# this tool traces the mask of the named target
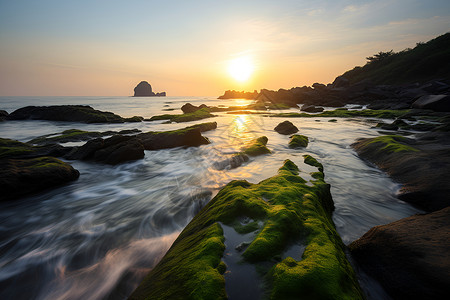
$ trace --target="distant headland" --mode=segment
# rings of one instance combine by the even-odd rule
[[[146,81],[141,81],[134,89],[134,97],[155,97],[153,96],[159,97],[157,96],[162,97],[166,96],[166,92],[164,92],[154,93],[150,84]]]

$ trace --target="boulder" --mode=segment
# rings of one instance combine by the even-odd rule
[[[14,111],[7,118],[10,120],[24,120],[28,119],[37,120],[63,121],[90,123],[123,123],[125,119],[111,112],[107,112],[96,110],[89,106],[79,105],[57,105],[55,106],[27,106]]]
[[[152,88],[150,84],[146,81],[141,81],[134,89],[134,97],[142,97],[155,96],[155,94],[152,90]]]
[[[310,105],[306,104],[302,106],[300,110],[303,111],[313,113],[321,112],[325,109],[322,107],[317,107],[313,105]]]
[[[410,203],[426,211],[435,211],[446,207],[450,205],[450,171],[449,167],[450,163],[449,140],[449,135],[443,133],[442,137],[434,136],[429,140],[412,140],[401,136],[395,135],[382,136],[374,138],[362,139],[351,145],[361,158],[366,159],[375,164],[390,175],[395,180],[403,185],[400,190],[399,197],[402,200]]]
[[[291,122],[289,121],[285,121],[280,123],[273,129],[276,131],[281,134],[285,135],[289,135],[298,132],[298,128]]]
[[[152,132],[142,133],[136,136],[142,143],[145,150],[154,150],[170,148],[181,147],[195,147],[206,144],[210,144],[209,140],[201,135],[200,128],[194,128],[185,128],[177,130],[172,131],[156,132]]]
[[[6,120],[9,114],[4,110],[0,110],[0,122]]]
[[[430,109],[435,111],[444,112],[450,112],[450,95],[425,95],[423,96],[422,96],[418,99],[412,104],[412,108],[425,109]]]
[[[52,157],[37,157],[39,158],[21,159],[0,159],[0,201],[11,200],[16,199],[31,194],[43,191],[69,182],[77,179],[80,175],[78,171],[68,164]]]
[[[370,230],[360,238],[349,245],[352,256],[365,272],[380,282],[393,299],[447,299],[449,295],[450,279],[450,207],[428,214],[411,216],[389,224],[375,227]]]
[[[181,108],[181,109],[185,114],[189,113],[193,113],[203,108],[207,108],[209,107],[204,104],[202,104],[199,106],[192,105],[191,103],[185,103]]]
[[[291,148],[303,148],[308,146],[309,140],[307,136],[301,135],[293,135],[290,140],[288,145],[290,149]]]
[[[76,148],[65,156],[68,159],[89,160],[114,165],[125,162],[141,159],[144,157],[144,148],[140,140],[133,136],[114,135],[112,137],[105,139],[100,138],[92,139],[82,146]]]
[[[0,138],[0,159],[10,159],[14,158],[15,159],[36,158],[44,156],[49,156],[60,157],[66,154],[70,149],[70,148],[57,145],[53,145],[35,146],[17,141],[9,139]]]

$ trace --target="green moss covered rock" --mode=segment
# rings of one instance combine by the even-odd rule
[[[242,259],[257,266],[270,264],[274,266],[264,275],[269,285],[266,293],[273,299],[363,299],[362,294],[353,270],[346,258],[344,251],[345,247],[335,229],[331,216],[334,206],[330,192],[330,187],[320,176],[310,184],[300,177],[298,167],[287,159],[276,175],[257,184],[252,184],[243,180],[232,181],[223,188],[194,218],[183,231],[158,265],[154,268],[130,297],[130,299],[226,299],[224,271],[225,267],[221,261],[225,249],[223,231],[220,224],[234,227],[237,232],[246,233],[255,229],[255,237],[242,254]],[[301,260],[297,261],[290,257],[279,262],[280,255],[292,244],[301,241],[306,241],[306,248]],[[243,227],[237,220],[244,217],[253,220]]]
[[[267,136],[263,136],[256,139],[251,142],[250,146],[247,147],[243,149],[241,153],[251,156],[256,156],[272,152],[266,147],[268,140]]]
[[[293,135],[290,140],[289,143],[289,147],[292,148],[303,148],[308,146],[309,140],[307,136],[301,135]]]
[[[167,114],[154,116],[149,119],[149,121],[163,120],[167,120],[171,122],[178,122],[176,123],[194,121],[212,117],[216,116],[212,114],[211,114],[208,108],[203,108],[190,113],[178,114]]]

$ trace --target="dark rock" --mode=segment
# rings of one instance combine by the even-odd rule
[[[24,120],[29,119],[38,120],[61,121],[81,122],[88,123],[123,123],[125,119],[113,113],[96,110],[89,106],[77,105],[61,105],[59,106],[29,106],[21,108],[11,113],[8,117],[9,120]]]
[[[155,94],[152,90],[152,88],[150,84],[146,81],[141,81],[134,89],[134,96],[136,97],[140,97],[155,96]]]
[[[70,149],[70,148],[57,145],[32,146],[32,145],[9,139],[0,138],[0,159],[11,158],[19,159],[32,158],[36,158],[44,156],[51,156],[60,157],[66,154]]]
[[[204,132],[216,129],[217,127],[217,122],[209,122],[205,123],[202,123],[187,127],[188,129],[192,128],[196,128],[200,130],[200,132]]]
[[[444,112],[450,112],[450,95],[424,95],[418,99],[412,104],[412,108],[425,109],[431,109],[435,111]]]
[[[311,86],[316,90],[322,90],[326,88],[326,85],[319,83],[315,83]]]
[[[246,154],[242,153],[238,153],[238,154],[232,156],[229,161],[229,166],[230,164],[231,169],[236,168],[240,166],[245,162],[249,161],[249,157]]]
[[[428,93],[433,94],[441,94],[448,93],[450,90],[450,85],[440,81],[431,81],[421,86],[420,88]]]
[[[276,131],[281,134],[287,135],[292,134],[298,132],[298,128],[289,121],[285,121],[280,123],[273,129]]]
[[[0,121],[4,121],[9,115],[5,110],[0,110]]]
[[[383,136],[375,138],[362,139],[351,145],[361,157],[375,164],[390,175],[395,180],[403,185],[400,190],[399,198],[416,206],[426,211],[435,211],[450,206],[450,162],[450,136],[447,132],[440,134],[436,134],[430,139],[421,139],[413,140],[398,136]]]
[[[359,239],[349,245],[352,256],[362,268],[366,272],[380,282],[393,299],[447,299],[449,295],[450,277],[450,207],[429,214],[412,216],[386,225],[378,226],[371,229]]]
[[[258,93],[255,89],[254,92],[237,91],[233,90],[228,90],[226,91],[225,91],[224,95],[218,97],[218,99],[256,99],[258,95]]]
[[[144,157],[144,148],[140,140],[133,136],[115,135],[107,139],[98,138],[89,141],[84,145],[73,150],[74,151],[70,153],[65,157],[69,159],[90,160],[103,163],[114,165],[125,162],[141,159]]]
[[[164,92],[154,93],[150,84],[146,81],[141,81],[134,89],[134,97],[145,97],[162,96],[166,96],[166,92]]]
[[[342,76],[337,76],[332,84],[332,87],[335,88],[344,88],[349,86],[350,84],[349,80],[346,78]]]
[[[142,122],[144,119],[144,117],[140,116],[132,116],[134,117],[124,118],[125,123],[126,122]]]
[[[77,179],[79,176],[79,172],[68,164],[52,157],[40,157],[28,159],[0,159],[0,201],[10,200],[58,186]]]
[[[185,114],[190,113],[196,112],[196,111],[201,109],[203,108],[207,108],[209,107],[204,104],[199,105],[201,106],[195,106],[189,103],[185,103],[181,108],[181,109]]]
[[[313,105],[310,105],[306,104],[301,107],[301,111],[309,112],[312,113],[321,112],[325,109],[322,107],[317,107]]]
[[[146,150],[154,150],[170,148],[179,147],[195,147],[206,144],[210,143],[206,138],[202,136],[199,128],[185,128],[179,130],[160,132],[154,132],[142,133],[136,136],[141,140],[143,145]]]

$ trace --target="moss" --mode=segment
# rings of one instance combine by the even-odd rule
[[[304,163],[309,165],[317,167],[319,170],[319,172],[323,172],[323,165],[319,162],[313,157],[310,155],[303,155],[304,159]]]
[[[364,142],[364,146],[380,143],[382,147],[379,148],[378,151],[390,153],[405,152],[417,152],[420,150],[401,142],[405,142],[407,140],[405,137],[397,135],[388,135],[386,136],[382,136],[370,139],[368,139]]]
[[[32,146],[25,143],[22,143],[14,140],[2,138],[0,138],[0,158],[17,157],[28,154],[29,154],[35,151],[34,150]]]
[[[290,142],[289,140],[289,146],[290,148],[294,148],[307,147],[309,140],[307,136],[301,135],[293,135],[291,138]]]
[[[168,120],[172,122],[186,122],[198,120],[213,117],[216,115],[211,114],[207,108],[203,108],[191,113],[181,114],[167,114],[154,116],[149,119],[149,121],[162,120]]]
[[[266,146],[268,141],[268,139],[266,136],[262,136],[252,141],[251,145],[243,150],[241,153],[251,156],[256,156],[268,153],[272,153],[271,152]]]
[[[92,132],[75,129],[70,129],[64,131],[60,134],[54,137],[54,134],[50,134],[38,137],[31,140],[27,143],[36,144],[61,143],[62,142],[81,140],[84,140],[92,138],[100,137],[103,135],[99,132]]]
[[[145,119],[143,117],[139,116],[132,116],[134,117],[124,118],[125,123],[126,122],[141,122]]]
[[[335,117],[340,117],[344,118],[357,117],[381,118],[386,119],[394,119],[406,115],[410,110],[372,110],[368,109],[364,110],[353,110],[341,109],[337,109],[332,111],[325,111],[321,113],[317,114],[299,113],[283,113],[271,115],[274,117]]]
[[[236,220],[231,224],[235,231],[241,234],[245,234],[248,233],[253,232],[259,229],[260,226],[259,225],[257,221],[253,221],[246,224],[242,224],[237,220]]]
[[[257,228],[255,222],[263,222],[263,227],[241,255],[247,261],[253,263],[264,261],[280,261],[280,255],[294,242],[306,240],[308,244],[301,262],[288,258],[274,265],[272,269],[258,268],[271,284],[270,296],[274,299],[312,298],[317,295],[324,299],[362,299],[362,295],[354,273],[344,254],[344,246],[334,227],[331,216],[334,207],[328,184],[319,176],[311,187],[298,174],[298,167],[288,159],[275,176],[254,185],[243,180],[230,182],[200,211],[182,232],[160,263],[155,267],[132,295],[130,299],[179,299],[183,298],[202,299],[222,299],[226,297],[223,273],[226,266],[219,261],[224,251],[223,234],[219,222],[231,226],[244,217],[255,220],[246,226]],[[214,241],[213,246],[204,244]]]

